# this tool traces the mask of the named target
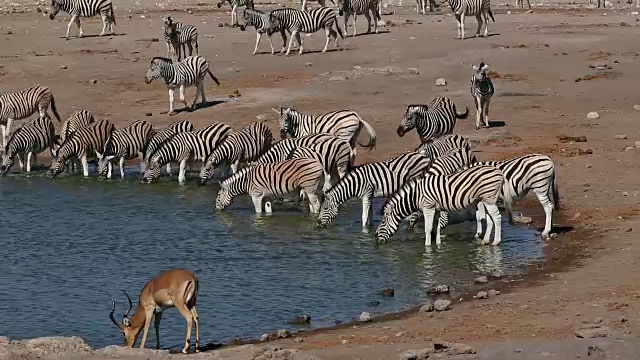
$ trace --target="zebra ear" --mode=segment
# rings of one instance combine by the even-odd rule
[[[105,160],[109,161],[113,159],[114,158],[116,157],[113,155],[109,155],[111,156],[107,156],[106,155]]]
[[[483,71],[487,71],[489,69],[489,65],[487,64],[483,64],[483,65],[480,70]]]
[[[96,156],[97,154],[98,159],[103,159],[103,154],[99,153],[101,152],[96,151]]]
[[[477,71],[478,69],[479,68],[475,65],[472,65],[473,70]]]

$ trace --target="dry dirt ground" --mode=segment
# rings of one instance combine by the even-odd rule
[[[475,131],[473,108],[468,119],[459,121],[455,132],[478,141],[479,158],[494,159],[535,152],[549,154],[557,164],[563,209],[555,223],[575,227],[574,233],[560,235],[550,241],[547,253],[569,245],[583,255],[562,273],[538,276],[536,282],[511,286],[513,290],[490,300],[456,303],[445,313],[419,313],[395,320],[322,332],[304,337],[304,341],[282,340],[274,344],[326,359],[395,359],[402,350],[420,348],[433,337],[474,345],[480,359],[569,359],[591,356],[632,359],[640,330],[640,249],[635,243],[639,230],[638,163],[640,134],[638,86],[638,17],[635,9],[619,3],[617,10],[599,10],[557,5],[534,9],[533,13],[493,5],[496,23],[490,23],[491,37],[455,41],[455,20],[447,14],[416,16],[412,7],[389,6],[396,12],[383,18],[391,22],[382,33],[341,40],[342,51],[318,52],[324,43],[322,33],[303,38],[309,53],[287,57],[265,54],[268,45],[264,38],[258,55],[252,56],[255,32],[217,26],[229,19],[228,9],[218,10],[212,0],[169,2],[162,6],[146,0],[128,4],[117,0],[117,36],[62,39],[67,24],[64,16],[51,21],[31,4],[13,5],[15,12],[0,16],[0,91],[17,90],[39,82],[52,88],[62,117],[77,109],[86,109],[121,126],[141,118],[161,127],[181,117],[201,127],[213,121],[224,122],[236,128],[256,120],[257,116],[266,117],[275,131],[278,125],[271,107],[292,106],[304,112],[318,113],[346,107],[357,110],[378,132],[378,146],[373,152],[359,151],[359,162],[383,159],[415,147],[418,141],[413,132],[400,139],[395,132],[407,104],[428,102],[436,95],[450,96],[460,108],[473,105],[468,88],[472,65],[484,61],[491,65],[496,90],[490,114],[497,127]],[[217,89],[211,80],[206,82],[207,97],[224,102],[171,117],[161,113],[167,110],[167,92],[161,80],[148,85],[142,80],[152,56],[165,56],[161,17],[170,12],[177,20],[198,25],[201,51],[223,84]],[[575,339],[574,329],[599,320],[609,336],[596,339]],[[535,201],[521,209],[542,226],[542,210]],[[97,34],[102,26],[97,19],[83,20],[85,34]],[[560,136],[586,136],[587,142],[561,142]],[[467,36],[475,32],[475,19],[467,24]],[[445,87],[435,87],[435,79],[445,77]],[[599,119],[587,119],[587,112],[598,111]],[[242,97],[228,99],[236,89]],[[282,40],[273,36],[277,49]],[[195,90],[187,91],[189,102]],[[597,340],[599,347],[587,350]]]

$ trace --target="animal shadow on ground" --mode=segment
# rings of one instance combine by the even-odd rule
[[[567,233],[573,231],[574,227],[572,226],[552,226],[551,233],[556,234],[560,234]],[[541,232],[543,229],[544,228],[539,228],[537,229]]]
[[[99,34],[84,35],[81,37],[71,35],[68,39],[64,36],[60,37],[61,39],[74,40],[82,39],[87,38],[100,38],[98,37],[108,38],[114,36],[124,36],[128,34],[124,33],[116,33],[114,34],[109,34],[102,36]]]
[[[376,34],[375,32],[366,33],[366,32],[356,34],[356,37],[366,36],[383,34],[390,33],[390,31],[388,30],[378,30],[380,31]],[[353,37],[352,34],[345,34],[345,38],[349,37]]]
[[[202,352],[212,351],[223,347],[223,343],[208,343],[198,348],[199,351]],[[164,349],[168,350],[170,354],[181,354],[183,344],[177,344],[173,346],[170,347]],[[193,349],[190,349],[189,355],[190,354],[194,354]]]
[[[487,37],[481,36],[468,36],[462,39],[465,40],[477,38],[487,38],[495,36],[499,36],[501,34],[499,33],[491,33],[486,36]]]
[[[326,53],[342,51],[350,50],[350,49],[342,47],[338,49],[332,48],[327,50]],[[306,54],[313,54],[322,53],[322,50],[320,49],[318,50],[304,50],[303,55]],[[293,49],[293,47],[289,56],[299,55],[296,48],[295,54]]]
[[[228,102],[227,100],[211,100],[213,101],[208,101],[205,103],[197,103],[194,108],[187,107],[179,109],[174,109],[174,113],[170,115],[174,115],[185,112],[192,112],[197,110],[204,109]],[[166,114],[169,112],[165,111],[164,111],[160,113],[162,114]]]
[[[506,126],[506,122],[502,121],[491,121],[490,119],[489,124],[489,128],[499,127],[503,127]]]

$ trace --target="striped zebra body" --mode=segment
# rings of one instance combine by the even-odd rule
[[[144,173],[148,167],[148,164],[151,157],[162,145],[165,142],[178,133],[185,132],[189,132],[194,130],[193,124],[186,120],[178,120],[167,127],[154,133],[144,149],[141,164],[141,173]],[[170,162],[167,165],[167,172],[170,176],[171,172]]]
[[[428,157],[433,160],[450,152],[458,148],[463,148],[471,150],[471,146],[467,139],[459,135],[454,134],[450,134],[420,144],[414,151]]]
[[[268,37],[272,56],[275,52],[272,40],[272,35],[277,32],[280,32],[283,41],[282,52],[283,52],[287,43],[287,37],[285,31],[285,29],[280,26],[279,22],[271,20],[269,14],[253,9],[245,8],[242,15],[245,23],[243,26],[254,26],[256,30],[256,41],[253,53],[251,54],[256,55],[257,51],[262,35],[266,33]]]
[[[317,2],[320,6],[321,7],[326,7],[326,0],[311,0],[309,1]],[[307,7],[306,5],[309,0],[302,0],[302,4],[301,11],[306,11]],[[337,4],[332,0],[330,0],[332,4]]]
[[[167,49],[167,57],[173,58],[174,61],[180,61],[182,57],[186,56],[186,49],[188,46],[189,52],[189,56],[193,56],[193,48],[195,47],[197,56],[199,52],[198,45],[198,32],[196,26],[184,24],[183,23],[175,21],[169,16],[164,19],[164,38]]]
[[[470,89],[476,108],[476,130],[479,130],[481,122],[483,122],[485,127],[489,128],[489,122],[488,118],[489,106],[492,97],[494,93],[494,87],[491,79],[487,76],[486,72],[490,67],[483,62],[481,62],[479,66],[473,66],[474,72],[470,84]]]
[[[210,70],[208,61],[203,56],[190,56],[178,62],[174,62],[169,58],[156,57],[151,60],[150,67],[145,76],[145,81],[148,85],[154,80],[161,77],[164,79],[169,92],[169,115],[175,114],[173,106],[175,89],[179,89],[180,100],[187,109],[195,109],[196,103],[199,95],[201,94],[202,104],[206,104],[206,98],[204,90],[204,80],[207,74],[211,77],[218,86],[221,85],[219,81]],[[187,87],[196,85],[196,94],[191,107],[189,108],[185,99],[184,89]]]
[[[264,197],[281,197],[298,191],[303,191],[309,200],[311,213],[317,213],[320,208],[319,197],[322,193],[323,173],[322,165],[314,159],[306,158],[284,160],[280,162],[259,164],[254,167],[245,167],[221,183],[221,187],[216,199],[216,210],[222,210],[231,204],[235,196],[242,194],[249,194],[252,199],[256,213],[261,213]],[[267,212],[271,210],[269,205]]]
[[[153,126],[149,122],[142,120],[138,120],[124,128],[115,130],[108,139],[103,150],[97,151],[98,165],[98,175],[110,179],[112,174],[112,160],[118,157],[121,178],[124,178],[124,168],[125,160],[133,159],[138,156],[142,157],[145,146],[153,135]]]
[[[373,15],[374,21],[374,28],[376,35],[378,32],[378,23],[381,18],[379,10],[380,8],[380,0],[338,0],[339,15],[344,17],[344,26],[345,32],[347,32],[348,26],[348,20],[352,15],[354,19],[353,37],[357,36],[357,15],[364,15],[367,20],[368,24],[366,33],[369,34],[371,31],[371,14]]]
[[[455,104],[451,99],[444,97],[436,97],[427,105],[420,104],[407,106],[403,119],[397,130],[398,136],[403,137],[406,133],[415,128],[422,143],[453,133],[457,119],[464,119],[468,116],[469,110],[467,106],[465,113],[461,114],[457,113]]]
[[[26,89],[16,92],[7,92],[0,95],[0,127],[2,131],[3,145],[3,149],[7,144],[7,137],[10,135],[12,122],[25,119],[37,112],[40,117],[48,116],[47,112],[50,105],[52,111],[58,121],[61,121],[55,105],[55,101],[51,91],[48,87],[41,85],[35,85]]]
[[[255,8],[253,0],[223,0],[216,4],[218,8],[221,8],[224,3],[229,3],[232,8],[231,15],[231,23],[232,27],[236,27],[238,25],[237,16],[237,11],[238,7],[244,7],[247,9],[253,9]]]
[[[60,134],[59,141],[63,143],[65,139],[75,132],[79,128],[87,126],[95,121],[94,117],[89,111],[85,110],[79,110],[73,112],[69,117],[63,124]],[[73,159],[69,160],[65,166],[68,171],[75,172],[76,170],[76,164]]]
[[[103,26],[101,36],[104,36],[107,30],[112,34],[114,34],[114,26],[116,23],[115,16],[113,10],[112,0],[51,0],[52,5],[52,9],[49,17],[52,21],[60,11],[69,13],[71,15],[71,19],[67,27],[66,38],[69,38],[70,27],[75,22],[79,30],[79,37],[83,37],[83,31],[80,22],[80,17],[93,17],[97,15],[101,15]]]
[[[160,168],[166,164],[173,162],[180,163],[180,168],[178,179],[180,184],[184,183],[186,179],[185,175],[186,171],[187,161],[193,162],[198,161],[204,162],[206,159],[232,131],[228,125],[220,123],[214,123],[205,128],[194,131],[177,133],[161,145],[150,158],[148,167],[143,175],[142,182],[153,183],[160,175]]]
[[[342,31],[337,22],[337,18],[334,10],[327,7],[315,8],[309,11],[302,11],[290,8],[275,9],[270,12],[270,17],[271,21],[279,23],[285,29],[289,30],[291,35],[286,53],[288,56],[295,39],[299,45],[299,54],[303,54],[303,43],[299,33],[313,33],[323,29],[325,30],[326,42],[322,52],[326,52],[331,38],[334,38],[334,45],[337,50],[339,48],[337,34],[342,38],[344,38]],[[338,34],[332,27],[335,25]]]
[[[115,131],[115,126],[107,120],[100,120],[77,130],[70,136],[64,140],[58,149],[52,151],[53,159],[49,172],[53,178],[62,172],[67,161],[73,159],[79,159],[82,165],[84,177],[88,177],[88,160],[96,157],[96,151],[103,149],[112,132]]]
[[[495,22],[491,9],[491,0],[447,0],[450,5],[456,19],[458,26],[458,39],[464,39],[465,34],[464,21],[466,16],[475,16],[477,20],[478,24],[477,30],[475,36],[479,36],[483,23],[485,24],[484,38],[488,36],[488,28],[489,16]]]
[[[503,173],[498,168],[491,166],[475,166],[451,175],[433,175],[412,180],[403,186],[388,199],[384,206],[384,215],[376,231],[377,242],[385,242],[397,231],[400,221],[417,210],[422,211],[425,218],[425,246],[431,246],[431,235],[434,217],[438,211],[461,211],[479,202],[483,202],[492,221],[487,221],[487,231],[482,242],[488,245],[493,223],[496,227],[495,231],[493,245],[499,244],[501,240],[501,216],[496,203],[505,182]],[[436,230],[436,244],[441,244],[440,231]],[[511,198],[504,198],[508,210],[510,210]]]
[[[362,226],[366,227],[371,221],[371,198],[388,196],[398,189],[411,178],[423,175],[430,165],[430,159],[414,152],[409,152],[384,161],[355,166],[331,188],[325,192],[325,197],[318,220],[319,226],[324,226],[329,223],[337,216],[339,208],[346,201],[354,197],[360,198],[363,204],[362,219]]]
[[[2,156],[2,165],[0,169],[4,177],[13,164],[13,158],[17,155],[21,171],[24,171],[24,164],[26,159],[26,173],[31,172],[32,157],[35,164],[37,154],[41,153],[48,148],[52,150],[55,139],[55,128],[50,117],[43,116],[28,122],[19,128],[13,133],[4,149]]]
[[[257,122],[248,125],[236,132],[230,133],[224,140],[207,158],[204,165],[201,170],[198,185],[203,185],[212,177],[214,169],[223,164],[227,165],[226,176],[230,176],[229,169],[232,174],[237,172],[239,164],[255,161],[271,147],[273,140],[273,136],[268,126],[262,122]]]

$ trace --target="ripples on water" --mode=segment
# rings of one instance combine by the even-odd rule
[[[28,176],[11,174],[0,180],[1,215],[3,222],[0,251],[0,335],[19,338],[59,335],[79,335],[95,347],[124,343],[120,334],[108,318],[110,303],[107,290],[116,296],[118,317],[126,308],[126,299],[118,289],[126,289],[135,300],[146,281],[168,268],[183,267],[194,271],[200,282],[198,301],[201,329],[201,343],[228,341],[235,337],[253,337],[285,327],[295,329],[286,322],[297,315],[312,315],[312,327],[332,326],[335,320],[348,321],[364,310],[376,314],[396,311],[426,300],[425,290],[436,283],[451,284],[458,292],[473,281],[475,271],[501,271],[505,274],[517,274],[529,262],[543,257],[542,246],[532,229],[503,225],[503,241],[498,247],[480,246],[472,240],[476,222],[449,226],[443,246],[426,253],[422,228],[414,234],[399,232],[387,245],[375,246],[372,234],[363,234],[360,229],[361,202],[353,201],[344,206],[336,222],[326,229],[317,229],[309,213],[283,205],[274,205],[274,214],[257,216],[247,195],[240,197],[223,213],[213,213],[217,185],[198,188],[193,182],[181,187],[173,178],[151,185],[136,184],[136,178],[108,181],[63,176],[53,180],[39,174]],[[182,346],[186,322],[174,308],[163,317],[161,336],[162,346]],[[395,298],[384,298],[378,293],[385,287],[395,287]],[[382,199],[374,199],[374,220],[377,225]],[[155,346],[154,333],[151,328],[147,346]]]

